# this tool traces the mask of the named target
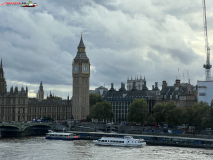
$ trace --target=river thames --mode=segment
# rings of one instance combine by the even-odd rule
[[[127,160],[125,159],[133,160],[138,159],[151,160],[155,159],[157,160],[161,159],[166,160],[170,159],[189,160],[198,160],[213,159],[213,150],[209,149],[205,149],[189,148],[181,147],[159,146],[154,146],[148,145],[144,147],[140,148],[130,147],[123,147],[101,146],[95,146],[92,141],[88,140],[65,141],[61,140],[46,140],[44,136],[37,136],[33,137],[13,138],[0,138],[0,160],[36,160],[86,160],[90,159],[103,160]]]

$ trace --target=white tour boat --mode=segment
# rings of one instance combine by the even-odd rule
[[[97,145],[102,145],[117,146],[146,146],[146,143],[144,139],[133,139],[133,137],[131,136],[124,136],[124,138],[108,137],[103,137],[100,139],[92,141]]]
[[[51,130],[48,131],[50,132],[46,134],[46,139],[50,139],[61,140],[75,140],[80,139],[80,137],[72,133],[62,133],[54,132]]]

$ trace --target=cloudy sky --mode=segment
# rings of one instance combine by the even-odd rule
[[[38,0],[33,2],[39,5],[34,8],[27,8],[16,6],[0,5],[0,57],[2,58],[6,81],[9,89],[12,85],[20,88],[27,85],[29,90],[29,97],[35,97],[41,81],[43,82],[44,89],[46,97],[50,90],[56,95],[65,98],[72,95],[72,61],[76,54],[78,45],[80,40],[81,31],[83,31],[83,38],[86,48],[86,52],[91,64],[90,89],[94,89],[105,84],[105,87],[110,88],[110,84],[114,83],[116,89],[120,89],[120,83],[127,81],[128,76],[145,76],[147,81],[147,85],[150,90],[155,81],[161,86],[163,79],[167,81],[169,85],[173,85],[178,74],[178,67],[180,71],[179,76],[182,82],[188,82],[187,69],[191,83],[196,86],[197,80],[204,80],[205,76],[205,71],[202,66],[205,62],[205,47],[203,23],[203,15],[202,0],[135,0],[59,0]],[[210,48],[213,48],[213,12],[213,1],[206,0],[207,8],[207,13],[208,31]],[[2,4],[5,0],[0,0]]]

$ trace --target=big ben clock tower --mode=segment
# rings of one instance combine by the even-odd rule
[[[72,109],[72,113],[75,120],[81,120],[82,118],[86,118],[89,113],[89,87],[90,67],[90,63],[89,59],[86,54],[85,49],[84,42],[83,44],[82,34],[81,37],[79,45],[77,49],[78,49],[76,56],[73,61],[72,67],[73,85],[73,92]]]

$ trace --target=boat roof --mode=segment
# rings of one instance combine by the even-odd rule
[[[51,132],[52,133],[48,133],[46,134],[53,135],[73,135],[73,133],[63,133]]]
[[[119,140],[123,139],[121,140],[129,138],[134,138],[131,136],[125,136],[124,138],[118,137],[101,137],[104,139],[121,139]]]

